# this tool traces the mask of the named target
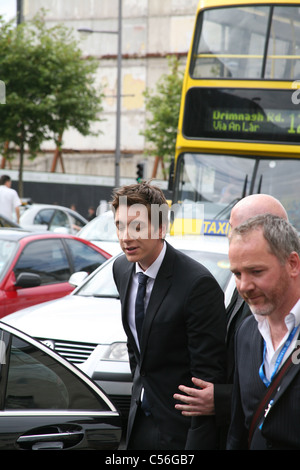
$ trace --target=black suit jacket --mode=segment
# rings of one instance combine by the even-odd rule
[[[226,310],[227,324],[226,344],[227,364],[227,376],[225,384],[216,384],[214,388],[214,396],[215,410],[217,422],[218,425],[228,427],[231,419],[231,406],[233,382],[235,365],[234,351],[235,335],[240,325],[251,313],[248,305],[242,298],[237,309],[235,304],[241,299],[236,288],[230,302]]]
[[[214,389],[214,400],[216,421],[218,426],[220,427],[220,449],[226,449],[227,435],[231,419],[231,408],[235,363],[234,350],[235,336],[238,329],[241,324],[251,313],[249,306],[239,295],[237,289],[235,289],[230,302],[226,310],[227,324],[226,344],[227,366],[227,370],[226,383],[222,384],[215,384]]]
[[[263,352],[263,339],[258,329],[257,322],[254,317],[250,315],[241,326],[236,336],[236,363],[232,407],[232,419],[228,437],[227,449],[248,449],[248,436],[252,418],[266,390],[265,386],[259,376],[259,368],[262,362]],[[276,392],[273,404],[263,423],[261,430],[257,429],[253,437],[252,443],[250,448],[255,450],[266,449],[300,449],[300,434],[299,430],[300,416],[300,365],[296,363],[284,377]]]
[[[128,324],[127,313],[127,297],[135,264],[128,262],[125,256],[118,257],[114,264],[114,277],[120,296],[122,307],[122,321],[128,340],[128,346],[131,368],[134,375],[131,406],[128,422],[127,442],[129,440],[142,387],[144,387],[153,418],[160,430],[164,443],[164,449],[185,449],[214,448],[216,443],[216,431],[215,418],[210,416],[192,419],[182,416],[180,411],[175,410],[173,394],[177,392],[180,384],[192,386],[191,378],[195,376],[211,382],[223,382],[225,371],[225,314],[223,292],[211,273],[202,265],[167,244],[167,248],[165,256],[156,278],[145,316],[140,347],[140,354]]]

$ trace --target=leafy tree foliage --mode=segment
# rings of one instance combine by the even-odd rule
[[[94,121],[99,121],[99,114],[102,110],[102,91],[96,89],[94,75],[98,64],[92,59],[82,60],[81,51],[77,43],[72,37],[70,31],[62,25],[57,25],[47,29],[44,21],[42,12],[30,23],[23,23],[14,28],[11,23],[5,23],[0,17],[0,79],[5,83],[6,91],[6,104],[0,106],[0,142],[5,150],[5,143],[9,142],[13,153],[17,147],[20,155],[19,174],[19,193],[22,197],[22,182],[24,151],[28,150],[33,159],[36,155],[43,141],[53,139],[59,147],[62,141],[64,131],[71,127],[75,128],[83,135],[92,134],[91,126]]]
[[[142,133],[145,137],[148,145],[146,152],[149,155],[157,156],[164,161],[168,161],[174,155],[176,140],[183,78],[183,72],[179,69],[180,64],[178,59],[174,56],[168,57],[169,65],[169,73],[162,75],[156,85],[155,91],[147,89],[144,93],[146,110],[149,116],[146,120],[146,129]]]

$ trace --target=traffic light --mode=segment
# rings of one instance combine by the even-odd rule
[[[144,164],[142,163],[138,163],[136,166],[137,171],[136,174],[137,174],[136,179],[137,182],[141,182],[143,180],[144,174]]]

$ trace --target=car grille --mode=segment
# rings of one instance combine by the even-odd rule
[[[82,363],[87,360],[93,351],[97,346],[97,344],[89,343],[85,343],[68,341],[54,340],[50,340],[46,338],[35,338],[42,342],[52,349],[54,350],[62,356],[69,361],[74,364],[78,364]]]

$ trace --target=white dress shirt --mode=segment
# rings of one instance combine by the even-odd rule
[[[132,277],[132,280],[129,294],[128,305],[128,322],[138,347],[139,349],[139,342],[138,340],[135,322],[135,302],[137,293],[138,285],[138,277],[137,273],[142,272],[149,277],[146,288],[146,292],[144,301],[145,309],[145,313],[147,308],[155,279],[159,270],[165,255],[166,249],[166,243],[164,243],[161,251],[159,255],[149,268],[145,271],[142,270],[138,263],[136,263],[135,272]]]
[[[282,365],[296,346],[299,334],[300,326],[300,298],[289,314],[285,317],[285,321],[287,329],[288,330],[286,334],[279,345],[275,351],[274,349],[271,337],[269,324],[267,318],[259,315],[253,314],[258,323],[258,328],[262,336],[266,343],[266,352],[264,366],[264,371],[266,377],[269,381],[274,370],[275,363],[282,347],[286,341],[295,326],[298,328],[289,347],[288,348],[279,367],[283,366]]]

